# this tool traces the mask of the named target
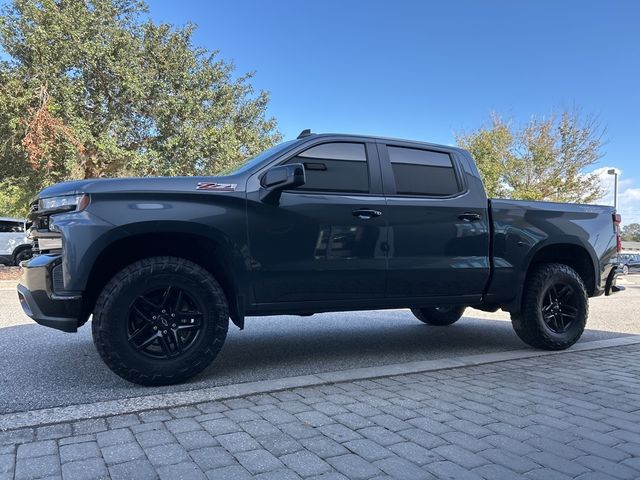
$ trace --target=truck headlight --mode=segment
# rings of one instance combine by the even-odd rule
[[[90,204],[90,197],[86,194],[78,194],[74,195],[68,195],[53,197],[39,199],[38,211],[54,211],[59,212],[80,211],[85,209]]]

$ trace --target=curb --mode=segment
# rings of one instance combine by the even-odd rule
[[[548,351],[525,349],[494,353],[465,356],[452,359],[431,360],[353,369],[222,386],[190,391],[151,395],[107,401],[4,414],[0,415],[0,431],[39,426],[166,408],[171,408],[213,401],[217,401],[302,387],[310,387],[341,382],[353,381],[473,366],[491,363],[578,352],[640,344],[640,335],[630,335],[611,339],[601,340],[577,344],[567,350],[559,351]]]
[[[0,290],[15,290],[18,284],[18,280],[0,280]]]

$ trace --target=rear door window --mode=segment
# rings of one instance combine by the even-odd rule
[[[455,170],[450,155],[446,153],[414,148],[387,146],[388,152],[395,180],[397,195],[444,196],[453,195],[461,191]]]

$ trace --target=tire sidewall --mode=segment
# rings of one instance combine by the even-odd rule
[[[118,356],[118,362],[127,365],[136,365],[135,369],[147,377],[160,377],[167,378],[180,375],[194,368],[198,370],[205,359],[202,349],[213,348],[220,349],[225,338],[228,324],[226,308],[219,304],[219,300],[207,284],[198,282],[184,273],[172,268],[154,268],[153,274],[141,269],[122,279],[108,297],[101,312],[93,321],[98,323],[101,338],[111,355]],[[172,285],[187,290],[203,313],[202,328],[194,344],[183,354],[176,358],[166,359],[153,359],[136,350],[128,340],[128,325],[131,304],[141,295],[156,288],[160,288]]]

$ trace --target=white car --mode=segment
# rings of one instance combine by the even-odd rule
[[[26,228],[24,220],[14,218],[0,217],[0,264],[13,265],[19,265],[21,261],[26,260],[32,257],[32,246],[26,237]]]

